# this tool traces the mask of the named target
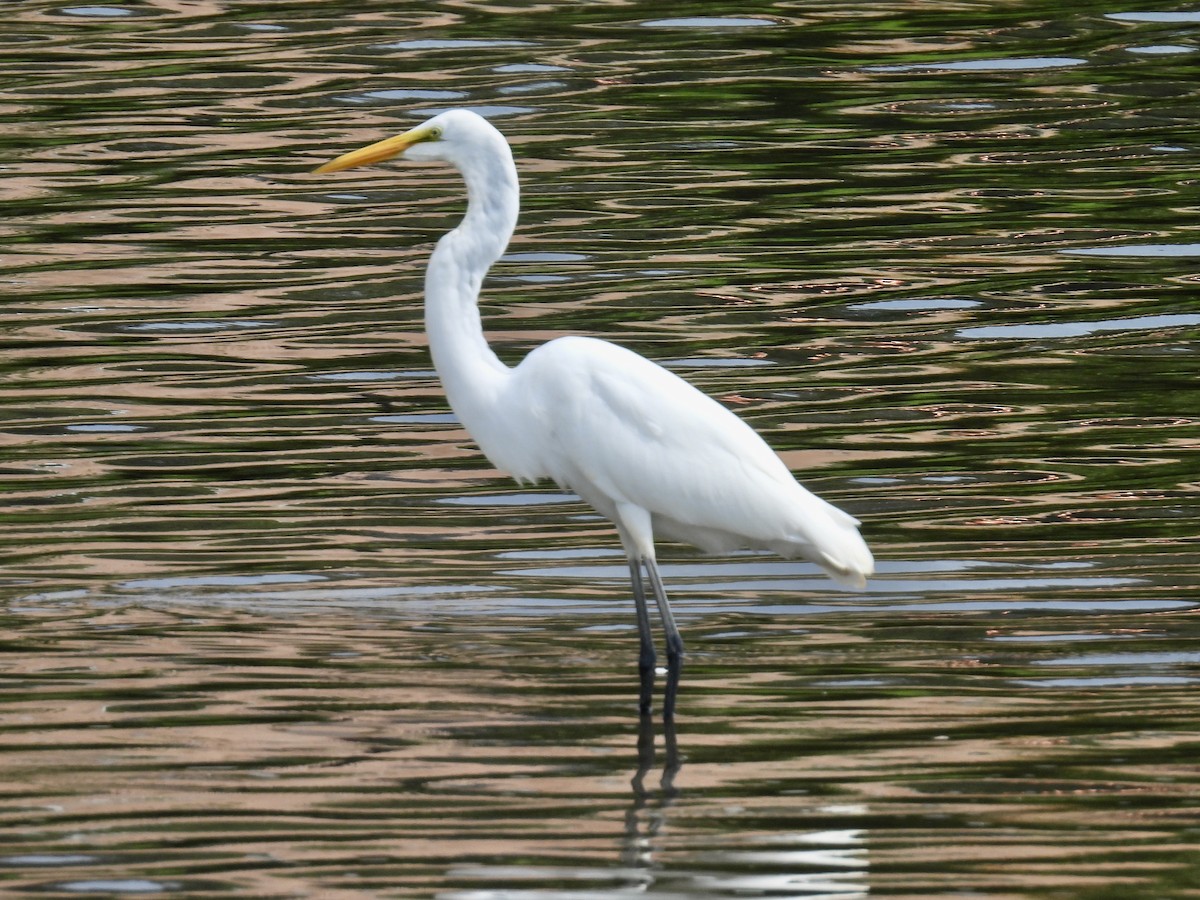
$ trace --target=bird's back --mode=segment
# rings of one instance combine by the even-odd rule
[[[690,543],[713,552],[745,547],[768,548],[787,556],[804,556],[824,566],[836,579],[857,587],[873,569],[872,557],[857,531],[857,521],[800,486],[773,450],[741,419],[673,373],[620,346],[591,338],[565,337],[539,346],[513,372],[510,407],[526,410],[521,424],[537,473],[577,492],[610,518],[618,504],[629,503],[651,512],[656,534]]]

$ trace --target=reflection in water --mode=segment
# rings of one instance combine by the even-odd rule
[[[628,629],[598,628],[572,611],[480,619],[470,596],[458,599],[459,614],[412,617],[400,606],[319,611],[294,603],[276,613],[212,606],[99,604],[92,597],[43,598],[7,610],[1,760],[9,777],[0,878],[13,891],[135,881],[182,891],[268,896],[337,892],[462,896],[530,889],[542,896],[638,889],[694,897],[794,894],[863,897],[870,890],[934,894],[945,875],[1034,886],[1047,859],[1070,881],[1153,862],[1153,871],[1189,872],[1186,846],[1162,846],[1163,831],[1192,822],[1196,784],[1189,743],[1192,686],[1170,678],[1194,663],[1194,649],[1176,649],[1137,612],[1047,615],[1003,621],[913,613],[901,619],[809,619],[734,612],[697,614],[688,712],[676,726],[637,716],[629,691]],[[1062,644],[1081,641],[1087,653],[1063,653]]]
[[[520,896],[564,898],[634,897],[648,894],[685,897],[774,896],[860,898],[868,896],[865,830],[857,828],[727,836],[723,841],[702,845],[704,849],[681,867],[679,835],[693,811],[675,781],[682,767],[673,721],[666,721],[659,736],[653,716],[640,716],[637,749],[638,765],[631,782],[633,797],[624,814],[623,847],[616,866],[530,865],[457,867],[449,874],[452,881],[473,883],[473,887],[444,894],[455,898],[512,896],[511,888],[493,889],[491,885],[520,885]],[[853,805],[827,805],[818,812],[831,817],[863,817],[866,808]],[[663,759],[657,760],[656,738],[661,738]],[[656,774],[659,784],[646,784]]]
[[[662,731],[664,758],[658,790],[646,786],[646,777],[656,768],[656,744],[655,721],[653,716],[644,714],[639,717],[637,752],[637,768],[631,782],[633,800],[625,815],[626,844],[621,856],[621,865],[643,873],[639,881],[642,886],[649,887],[655,880],[653,872],[658,863],[655,857],[655,839],[667,824],[667,812],[677,795],[675,778],[681,766],[673,717],[664,719]]]
[[[7,10],[0,126],[5,152],[0,371],[4,565],[0,581],[0,892],[7,896],[494,897],[540,896],[1146,898],[1190,897],[1197,881],[1195,448],[1195,13],[1176,4],[1100,13],[1043,3],[773,7],[769,18],[648,4],[367,4],[350,16],[320,4],[147,2],[65,7],[32,0]],[[420,266],[460,189],[452,174],[426,169],[411,181],[382,170],[335,191],[306,174],[331,148],[388,135],[439,106],[463,103],[503,116],[525,179],[523,232],[486,287],[485,321],[506,362],[559,333],[603,335],[669,364],[750,420],[819,491],[863,518],[883,574],[865,595],[834,593],[812,568],[748,555],[709,561],[662,548],[690,651],[676,747],[638,722],[633,611],[609,527],[569,496],[513,488],[485,467],[443,403],[420,332]]]

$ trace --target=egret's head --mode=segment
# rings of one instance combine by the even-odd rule
[[[380,162],[399,156],[411,160],[439,160],[458,165],[483,144],[494,145],[498,139],[504,145],[503,139],[491,124],[477,114],[466,110],[449,110],[404,133],[347,153],[317,168],[315,173],[327,173]]]

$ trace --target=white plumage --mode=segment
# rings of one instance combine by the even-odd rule
[[[563,337],[536,348],[515,368],[506,367],[488,347],[476,303],[484,274],[505,249],[515,227],[519,204],[518,178],[507,141],[490,123],[470,111],[453,109],[403,134],[344,155],[316,171],[329,172],[383,160],[401,153],[410,159],[443,160],[458,168],[466,181],[470,203],[462,222],[438,242],[426,274],[426,325],[434,364],[457,417],[496,467],[525,482],[548,478],[577,493],[615,524],[630,563],[641,640],[642,710],[647,712],[655,657],[641,576],[643,565],[649,577],[666,633],[672,683],[677,684],[682,647],[655,561],[654,536],[684,541],[714,553],[749,546],[814,561],[843,585],[860,589],[874,569],[873,557],[859,534],[857,520],[802,488],[768,445],[737,416],[669,371],[620,346],[587,337]],[[668,693],[664,714],[672,714],[673,691]]]

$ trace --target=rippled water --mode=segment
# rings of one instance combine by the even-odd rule
[[[1183,5],[999,4],[602,4],[147,2],[70,6],[32,0],[9,9],[0,80],[3,508],[0,891],[37,896],[837,897],[1197,897],[1197,476],[1197,61],[1200,15]],[[862,518],[881,570],[865,594],[841,593],[812,567],[752,554],[713,560],[664,545],[665,572],[689,647],[676,732],[636,718],[636,636],[624,565],[610,528],[569,496],[516,486],[487,467],[448,412],[420,334],[420,271],[431,244],[463,207],[452,172],[409,164],[316,178],[315,164],[456,104],[489,114],[513,142],[524,183],[524,219],[483,303],[490,335],[506,360],[559,333],[604,335],[667,364],[747,417],[814,489]]]

